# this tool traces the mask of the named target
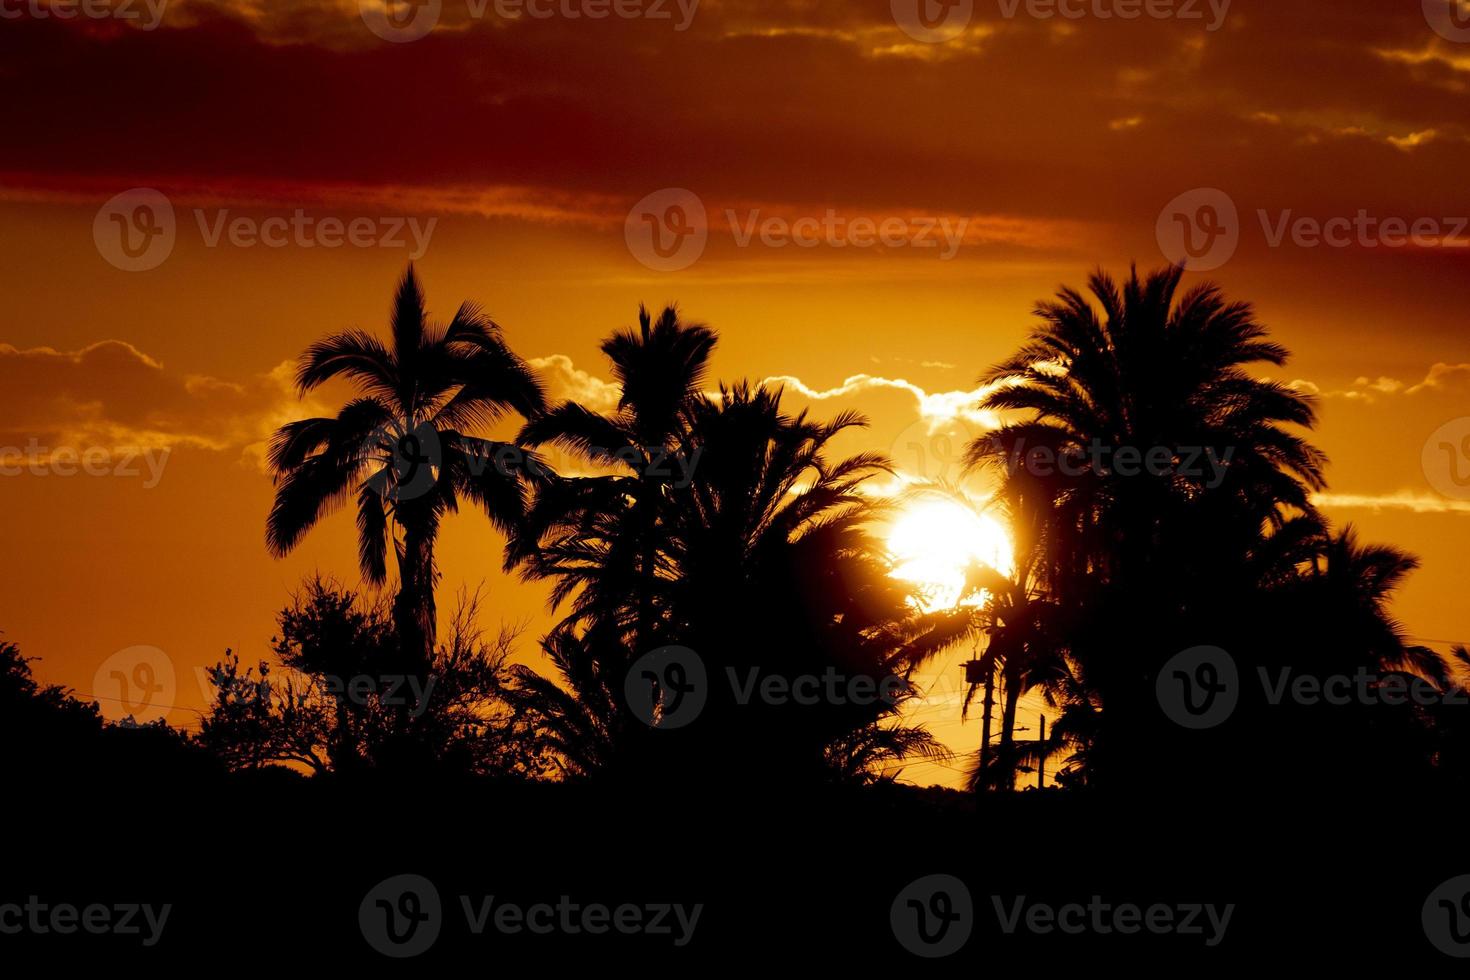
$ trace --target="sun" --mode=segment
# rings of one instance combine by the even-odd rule
[[[978,512],[961,501],[947,495],[923,496],[906,506],[887,534],[887,548],[896,565],[891,575],[917,586],[914,604],[925,613],[949,609],[961,604],[968,567],[977,564],[988,566],[1009,576],[1013,568],[1012,548],[1006,528],[992,516]],[[982,593],[964,598],[964,605],[977,605],[984,601]]]

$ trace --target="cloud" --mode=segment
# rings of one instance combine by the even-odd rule
[[[21,19],[0,32],[0,55],[12,76],[36,82],[0,108],[9,193],[86,191],[98,203],[129,185],[173,182],[188,196],[223,187],[233,199],[376,209],[399,207],[518,220],[606,222],[659,187],[689,187],[715,209],[740,201],[799,216],[828,205],[853,214],[968,216],[970,243],[1070,248],[1090,259],[1121,240],[1099,228],[1151,229],[1161,203],[1192,185],[1225,187],[1246,210],[1286,195],[1298,213],[1352,213],[1366,199],[1403,215],[1457,213],[1464,141],[1463,74],[1447,63],[1418,10],[1376,1],[1308,0],[1233,10],[1220,31],[1180,21],[1006,18],[994,4],[977,4],[966,34],[949,44],[913,44],[896,26],[886,3],[707,1],[687,31],[644,19],[469,19],[464,3],[444,3],[440,30],[412,44],[385,44],[366,30],[355,0],[311,4],[174,0],[159,31],[104,30],[80,21]],[[99,99],[122,78],[146,99]],[[1381,51],[1430,51],[1438,58],[1383,58]],[[1201,165],[1182,167],[1173,149],[1182,144]]]
[[[1413,384],[1388,376],[1373,378],[1362,376],[1355,378],[1350,387],[1341,389],[1324,389],[1317,383],[1304,379],[1295,379],[1285,384],[1289,389],[1324,398],[1337,398],[1368,403],[1376,403],[1378,396],[1408,395],[1413,396],[1435,391],[1459,391],[1470,387],[1470,363],[1455,363],[1436,362],[1430,367],[1422,380]]]
[[[828,401],[848,398],[870,391],[884,389],[906,392],[913,396],[919,417],[936,429],[956,420],[965,420],[989,429],[997,428],[1000,423],[996,413],[979,408],[980,402],[995,386],[983,386],[967,391],[955,390],[931,393],[919,386],[903,379],[892,379],[864,374],[847,377],[839,386],[822,390],[814,389],[797,377],[786,375],[769,376],[760,383],[765,385],[784,386],[813,401]]]
[[[1442,390],[1459,390],[1470,386],[1470,363],[1451,364],[1438,361],[1432,366],[1424,379],[1406,390],[1411,395],[1427,391]]]
[[[163,364],[124,340],[105,340],[71,352],[45,347],[23,349],[0,343],[0,445],[41,457],[58,448],[167,449],[189,447],[251,454],[276,426],[303,413],[291,384],[291,364],[282,364],[272,371],[239,382],[169,371]]]
[[[575,366],[571,358],[560,353],[528,360],[547,384],[549,400],[553,402],[572,400],[600,413],[609,413],[616,409],[621,396],[621,389],[617,384],[603,380]]]
[[[1372,495],[1367,494],[1320,493],[1313,495],[1313,502],[1319,507],[1329,509],[1399,510],[1422,514],[1429,513],[1470,513],[1470,501],[1451,499],[1435,495],[1404,490],[1392,493]]]

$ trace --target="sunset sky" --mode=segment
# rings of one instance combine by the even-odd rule
[[[909,477],[956,478],[961,443],[994,422],[975,410],[979,374],[1018,346],[1036,301],[1092,271],[1165,264],[1178,215],[1221,227],[1203,274],[1248,301],[1295,357],[1273,376],[1321,395],[1317,442],[1332,458],[1325,512],[1424,559],[1395,607],[1413,637],[1470,640],[1463,593],[1470,533],[1470,194],[1470,14],[1443,0],[1155,0],[1179,16],[1123,18],[1129,0],[1053,3],[969,0],[927,11],[953,18],[929,41],[906,0],[658,2],[655,16],[566,16],[613,7],[605,0],[545,0],[540,18],[460,0],[428,4],[433,31],[387,41],[379,2],[130,0],[108,17],[57,17],[59,3],[0,0],[0,64],[10,95],[0,106],[0,282],[7,305],[0,335],[0,463],[61,450],[170,450],[160,473],[60,476],[28,463],[0,479],[8,559],[0,567],[0,631],[39,662],[38,677],[96,695],[97,670],[114,652],[142,644],[162,649],[177,671],[177,704],[203,707],[193,670],[233,648],[249,662],[267,655],[275,610],[313,569],[356,582],[355,528],[349,511],[326,521],[285,561],[267,555],[262,530],[272,491],[260,454],[274,426],[339,404],[335,389],[300,403],[289,383],[293,359],[314,338],[349,325],[384,331],[392,286],[412,257],[435,313],[447,318],[465,298],[481,302],[554,395],[607,409],[617,400],[597,343],[647,305],[677,301],[686,317],[718,328],[717,378],[780,379],[792,408],[864,411],[873,424],[839,448],[887,450]],[[522,658],[538,664],[534,641],[549,623],[545,589],[500,574],[500,542],[482,515],[465,510],[440,535],[441,609],[483,582],[490,616],[526,626]],[[131,272],[118,235],[165,227],[133,223],[140,200],[172,209],[171,245]],[[675,203],[691,221],[703,250],[663,261],[638,236]],[[956,731],[957,704],[936,700],[923,716],[958,748],[973,749],[976,725]],[[934,668],[957,692],[959,650]],[[1319,237],[1297,219],[1335,226]]]

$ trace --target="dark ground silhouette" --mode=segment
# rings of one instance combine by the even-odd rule
[[[538,380],[469,303],[443,328],[429,324],[413,270],[399,284],[388,345],[362,332],[329,337],[302,357],[301,390],[344,375],[363,391],[335,417],[288,424],[271,447],[278,487],[267,542],[285,553],[335,504],[355,502],[364,587],[309,581],[280,613],[273,663],[243,664],[230,653],[210,672],[216,696],[200,732],[104,724],[95,706],[35,682],[19,649],[0,645],[0,727],[13,836],[6,893],[74,903],[169,903],[171,918],[154,946],[128,935],[77,933],[66,952],[112,958],[129,953],[225,972],[263,972],[300,949],[344,963],[515,970],[571,964],[652,968],[710,963],[783,969],[1051,969],[1092,963],[1450,965],[1438,946],[1470,952],[1451,878],[1467,872],[1455,825],[1469,771],[1461,651],[1449,660],[1407,642],[1388,603],[1417,560],[1329,525],[1310,503],[1328,463],[1309,442],[1312,399],[1252,373],[1286,358],[1249,309],[1208,285],[1181,293],[1179,269],[1116,282],[1102,274],[1038,307],[1039,323],[1021,351],[986,375],[1007,424],[969,446],[969,463],[992,476],[1015,545],[1015,571],[971,570],[977,604],[920,613],[868,527],[884,506],[864,486],[890,467],[880,455],[834,458],[829,444],[861,418],[818,420],[782,409],[780,391],[735,382],[705,397],[716,333],[668,308],[603,343],[623,398],[614,413],[545,403]],[[433,554],[440,520],[464,499],[510,534],[503,566],[547,584],[561,619],[539,642],[549,671],[510,663],[520,637],[479,631],[494,615],[470,597],[441,622]],[[948,752],[901,713],[920,665],[957,642],[982,648],[969,697],[994,707],[995,750],[973,757],[970,791],[913,788],[891,778],[896,765]],[[1045,742],[1017,740],[1016,703],[1038,689],[1058,714]],[[551,443],[580,457],[595,476],[553,473],[535,451]],[[57,956],[56,937],[30,928],[0,941]],[[514,442],[475,435],[510,413],[526,420]],[[1058,788],[1017,790],[1039,762],[1060,775]],[[543,904],[560,923],[541,935],[516,916]],[[840,678],[803,702],[794,679]],[[1315,695],[1345,677],[1338,703]]]

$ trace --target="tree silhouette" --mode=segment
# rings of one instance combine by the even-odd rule
[[[637,330],[619,330],[601,344],[621,393],[616,413],[605,416],[575,402],[565,402],[526,423],[519,440],[535,447],[551,442],[594,463],[613,467],[629,476],[593,481],[561,481],[543,488],[516,554],[532,578],[557,577],[560,581],[552,602],[558,602],[580,587],[574,606],[578,614],[597,619],[600,629],[628,630],[633,649],[651,649],[659,615],[657,527],[670,485],[678,476],[669,458],[679,456],[694,465],[682,443],[690,411],[704,398],[701,390],[717,337],[706,325],[682,322],[675,306],[666,307],[656,320],[640,305]],[[626,610],[631,595],[631,619],[619,621],[619,610]],[[587,551],[592,541],[607,545],[603,550]]]
[[[1007,415],[1005,425],[969,445],[967,462],[1000,471],[1002,500],[1024,481],[1043,484],[1048,598],[1073,617],[1066,669],[1052,673],[1095,694],[1103,709],[1095,713],[1092,695],[1069,697],[1078,720],[1095,727],[1086,737],[1092,773],[1129,771],[1146,780],[1160,740],[1151,683],[1159,665],[1182,647],[1230,632],[1230,613],[1257,601],[1265,584],[1293,578],[1289,546],[1321,526],[1310,495],[1324,486],[1325,457],[1298,433],[1316,420],[1311,398],[1282,384],[1251,376],[1250,364],[1284,364],[1287,350],[1268,339],[1248,303],[1228,302],[1216,285],[1205,284],[1179,294],[1183,270],[1174,266],[1140,278],[1135,270],[1121,285],[1100,271],[1089,279],[1090,298],[1067,287],[1035,310],[1040,321],[1020,351],[991,370],[983,380],[992,386],[982,406]],[[1164,465],[1141,466],[1151,453]]]
[[[517,446],[471,435],[469,431],[490,426],[510,411],[531,418],[545,407],[541,384],[526,364],[507,347],[499,327],[473,304],[465,302],[446,326],[430,323],[420,285],[410,265],[398,286],[391,314],[391,346],[359,329],[344,331],[312,344],[300,358],[296,381],[302,396],[335,377],[350,380],[361,393],[334,416],[287,423],[274,436],[268,458],[276,480],[275,500],[267,522],[267,545],[277,557],[288,553],[325,514],[356,493],[360,569],[365,580],[377,586],[385,582],[387,542],[393,541],[399,584],[393,617],[404,656],[422,666],[432,656],[436,628],[434,543],[443,515],[456,510],[461,496],[480,506],[500,530],[511,533],[523,517],[527,479],[539,475],[539,461]]]
[[[759,758],[767,773],[854,771],[908,751],[935,754],[938,750],[922,731],[892,724],[900,703],[914,694],[906,679],[914,666],[964,632],[963,616],[920,616],[908,602],[908,587],[889,577],[887,558],[864,528],[880,510],[860,487],[889,468],[883,456],[865,453],[834,463],[826,455],[835,436],[865,422],[848,413],[824,424],[782,412],[780,391],[739,384],[709,397],[684,397],[657,430],[624,418],[615,429],[584,409],[564,407],[547,414],[582,426],[573,437],[563,424],[556,437],[597,461],[612,458],[608,445],[631,447],[633,438],[651,438],[687,462],[683,480],[643,473],[551,481],[541,490],[529,524],[541,537],[521,542],[531,576],[554,578],[553,602],[570,601],[571,610],[544,643],[566,687],[523,670],[523,703],[542,713],[548,735],[572,772],[619,770],[729,774],[743,768],[741,759]],[[655,645],[683,644],[697,651],[712,679],[711,698],[696,726],[650,758],[647,724],[629,715],[622,685],[634,658]],[[895,677],[892,699],[874,704],[830,704],[785,711],[763,703],[736,704],[726,677],[751,672],[813,677],[829,669],[874,682]],[[540,419],[529,427],[531,442],[546,436]]]

